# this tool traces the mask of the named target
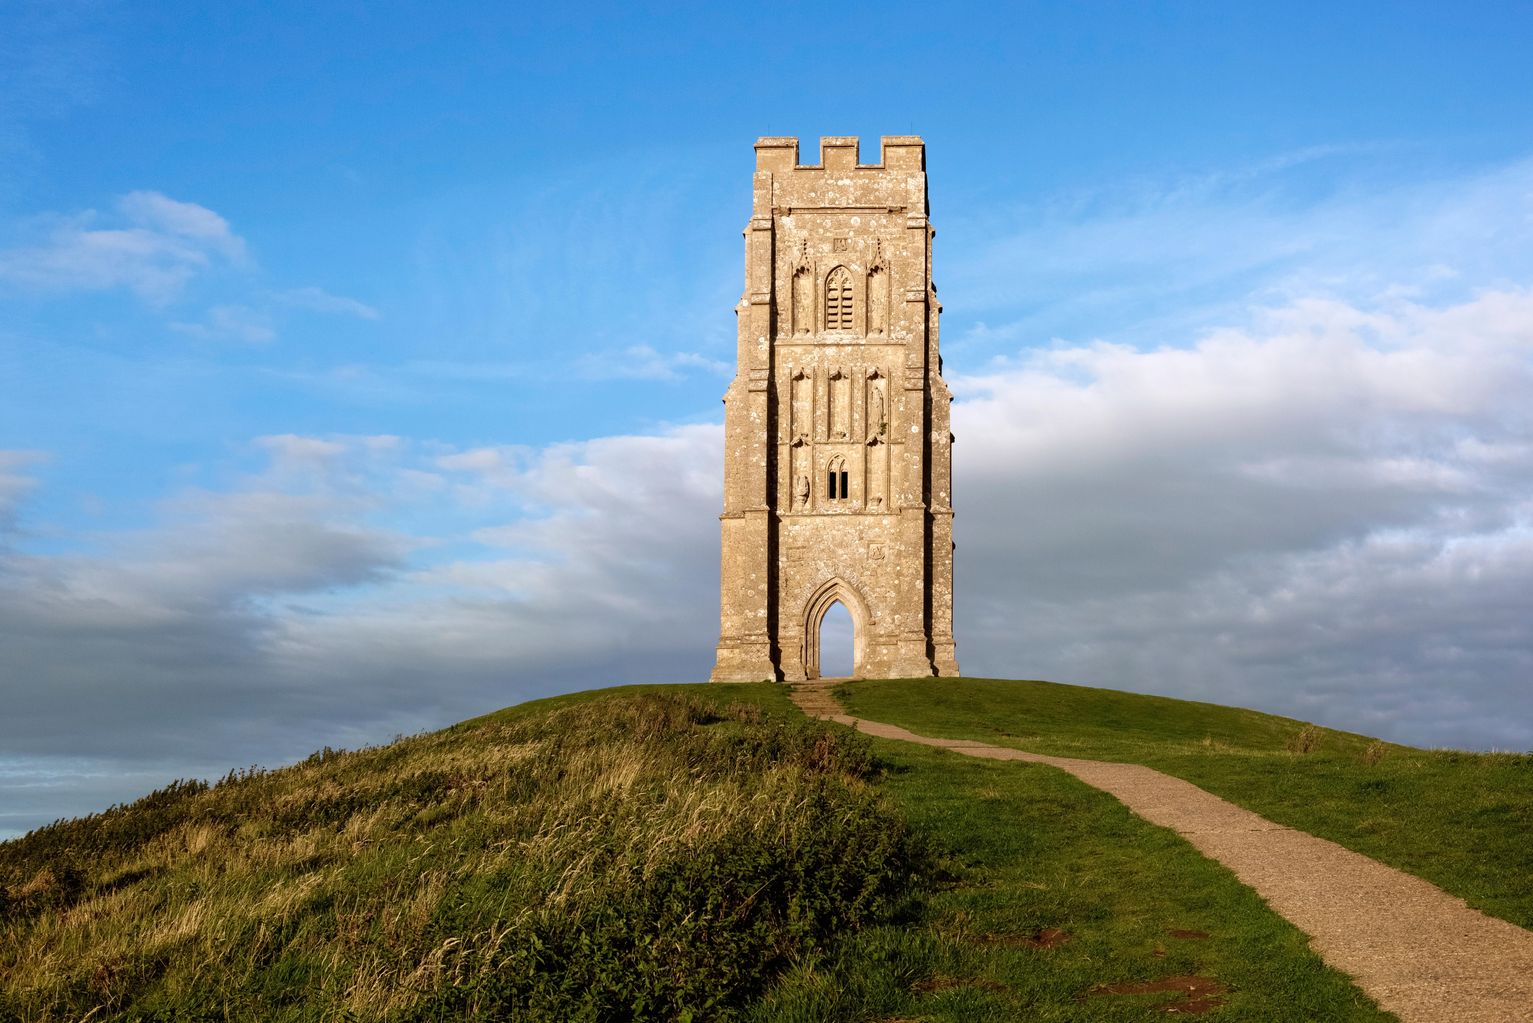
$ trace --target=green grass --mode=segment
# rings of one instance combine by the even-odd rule
[[[875,767],[864,741],[840,729],[807,722],[788,706],[780,688],[698,688],[583,694],[515,709],[381,747],[353,752],[322,751],[295,767],[234,775],[216,786],[180,783],[129,806],[54,825],[0,846],[0,1020],[651,1020],[736,1018],[785,969],[828,956],[840,936],[898,918],[920,886],[925,854],[901,818],[873,787]]]
[[[1216,1021],[1379,1021],[1393,1019],[1309,951],[1306,939],[1219,865],[1203,857],[1174,834],[1136,818],[1116,800],[1057,770],[1033,765],[989,762],[903,743],[875,740],[875,749],[890,771],[882,786],[920,833],[935,836],[949,855],[949,880],[930,896],[918,927],[876,929],[850,948],[853,960],[829,975],[814,970],[790,975],[769,997],[761,1020],[798,1023],[867,1019],[1084,1023],[1157,1020],[1186,999],[1176,994],[1111,995],[1099,992],[1105,987],[1189,976],[1208,978],[1224,989],[1219,1005],[1200,1018]],[[1032,947],[1049,931],[1068,936],[1054,947]],[[1177,938],[1171,932],[1197,932],[1207,937]]]
[[[1414,749],[1247,710],[1045,682],[958,679],[850,683],[836,690],[851,713],[899,725],[930,736],[976,739],[1047,754],[1140,763],[1185,779],[1275,821],[1333,841],[1428,880],[1486,912],[1525,927],[1533,927],[1533,755]]]
[[[293,768],[237,774],[212,787],[180,783],[124,808],[54,825],[0,846],[0,1021],[387,1020],[732,1020],[747,1023],[1039,1020],[1148,1022],[1186,1000],[1178,993],[1109,993],[1106,988],[1194,975],[1217,987],[1205,1018],[1218,1021],[1389,1020],[1227,871],[1107,796],[1047,767],[985,762],[805,721],[780,685],[631,687],[541,700],[371,750],[321,752]]]

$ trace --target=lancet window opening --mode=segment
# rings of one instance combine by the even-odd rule
[[[827,465],[827,497],[831,500],[845,500],[849,497],[848,488],[849,481],[844,458],[836,455]]]
[[[838,266],[827,276],[825,296],[825,327],[826,331],[843,330],[852,330],[854,323],[854,308],[852,278],[847,268]]]

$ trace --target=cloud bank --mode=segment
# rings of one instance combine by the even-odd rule
[[[716,633],[716,540],[707,538],[719,504],[721,428],[682,427],[654,437],[615,437],[532,450],[509,448],[458,449],[385,437],[266,437],[251,446],[259,467],[226,491],[188,490],[164,501],[152,528],[96,538],[92,550],[68,555],[30,555],[0,541],[0,675],[6,680],[7,712],[0,719],[0,807],[0,832],[12,832],[138,794],[147,779],[223,773],[233,766],[289,760],[323,744],[360,744],[443,724],[505,704],[586,685],[691,679]],[[22,452],[1,458],[0,497],[18,518],[36,481],[24,474]],[[454,523],[447,535],[421,528],[445,515]]]
[[[1258,331],[1217,331],[1188,348],[1139,351],[1111,344],[1056,345],[954,380],[960,658],[968,674],[1051,678],[1248,705],[1421,744],[1533,749],[1533,469],[1533,292],[1512,289],[1444,308],[1305,302],[1269,312]],[[574,686],[706,677],[715,636],[721,428],[704,425],[545,447],[455,448],[392,437],[269,437],[254,446],[264,463],[229,492],[186,492],[165,503],[156,528],[108,538],[94,554],[30,556],[9,550],[0,566],[0,643],[9,675],[38,681],[17,690],[0,741],[13,754],[133,767],[173,749],[177,764],[217,765],[301,754],[324,742],[374,740]],[[454,529],[427,533],[415,526],[448,508]],[[12,469],[7,494],[26,500]]]
[[[1208,182],[1083,219],[1074,242],[1063,214],[1018,232],[1002,221],[943,298],[990,321],[945,320],[954,416],[959,661],[969,675],[1048,678],[1251,706],[1422,745],[1533,750],[1533,264],[1533,163],[1352,202],[1332,198],[1283,215],[1269,195],[1241,198],[1251,179]],[[180,477],[202,482],[167,493],[141,528],[69,535],[40,529],[39,510],[54,500],[46,451],[0,452],[0,752],[0,834],[97,808],[173,778],[301,757],[316,747],[379,741],[541,695],[632,681],[702,680],[716,639],[722,428],[707,423],[539,446],[450,444],[428,436],[272,435],[251,440],[235,460]],[[245,256],[225,221],[202,208],[142,192],[108,224],[73,223],[52,236],[60,253],[93,231],[145,231],[223,266]],[[264,342],[276,308],[371,318],[372,307],[303,287],[187,320],[187,329]],[[665,382],[668,396],[718,368],[707,359],[641,345],[577,367],[585,373]],[[153,258],[83,275],[152,299],[186,262],[165,254],[166,279]],[[513,364],[442,361],[411,364],[411,374],[499,387],[522,372]],[[1174,259],[1155,276],[1170,226],[1220,220],[1233,228],[1175,238]],[[1102,331],[1062,330],[1090,305]],[[1103,271],[1088,256],[1102,249],[1120,260]]]
[[[1270,312],[1260,330],[1215,332],[1191,348],[1140,352],[1113,345],[1058,346],[955,382],[967,400],[956,408],[960,615],[968,671],[1028,674],[1254,706],[1415,743],[1533,749],[1533,427],[1526,399],[1533,391],[1533,295],[1520,290],[1493,292],[1442,310],[1409,305],[1367,310],[1335,302],[1305,302]]]

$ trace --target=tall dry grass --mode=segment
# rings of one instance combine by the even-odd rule
[[[824,950],[839,933],[891,915],[921,869],[922,857],[903,824],[865,784],[873,761],[856,738],[814,725],[765,720],[753,706],[719,709],[693,698],[650,694],[606,697],[538,715],[478,722],[357,752],[323,751],[289,769],[235,773],[216,786],[180,782],[127,807],[52,826],[0,846],[0,1020],[250,1020],[619,1019],[727,1018],[784,968]]]

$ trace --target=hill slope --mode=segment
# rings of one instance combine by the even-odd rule
[[[0,849],[0,1019],[520,1019],[721,1018],[752,999],[774,975],[844,932],[889,918],[913,885],[919,859],[907,827],[865,782],[872,760],[854,737],[760,708],[762,693],[716,690],[690,693],[625,692],[526,707],[378,748],[347,753],[326,750],[289,769],[233,775],[215,787],[179,783],[125,808],[39,830]]]
[[[539,1019],[580,1020],[1129,1020],[1197,1009],[1221,1020],[1387,1019],[1345,979],[1322,965],[1299,934],[1218,866],[1108,797],[1046,767],[969,762],[804,721],[778,685],[632,687],[540,701],[371,750],[320,753],[293,768],[173,786],[130,806],[46,828],[0,847],[0,1020],[324,1020]],[[1311,730],[1322,753],[1288,753],[1303,724],[1241,711],[1044,684],[959,681],[853,684],[842,692],[869,717],[918,719],[927,730],[983,729],[986,740],[1054,744],[1077,756],[1129,752],[1142,759],[1214,757],[1269,766],[1279,780],[1335,757],[1334,771],[1356,773],[1430,754],[1393,747],[1369,764],[1370,740]]]
[[[1533,929],[1533,754],[1484,754],[1406,747],[1249,710],[1049,682],[962,679],[935,686],[916,682],[852,683],[836,690],[850,712],[938,737],[975,739],[1045,754],[1138,763],[1181,777],[1269,819],[1330,840],[1428,880],[1483,911]]]

